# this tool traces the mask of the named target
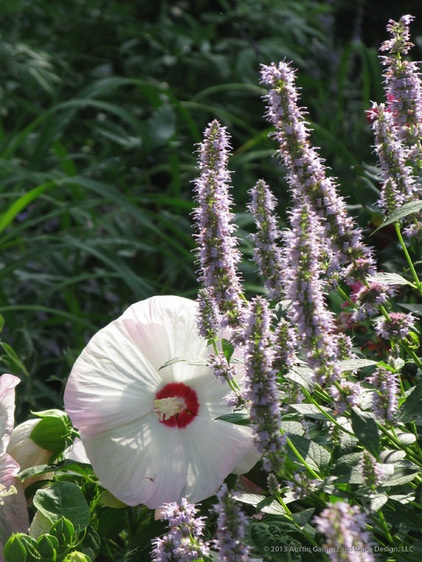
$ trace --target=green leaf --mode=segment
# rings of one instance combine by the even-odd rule
[[[375,234],[379,230],[389,225],[399,221],[408,216],[415,213],[419,212],[422,208],[422,201],[417,201],[413,202],[407,203],[403,205],[398,209],[389,215],[386,219],[372,234]]]
[[[0,233],[10,224],[19,213],[48,189],[55,186],[55,182],[51,181],[44,184],[38,186],[30,190],[16,200],[0,217]]]
[[[351,416],[351,421],[353,430],[361,445],[367,449],[374,457],[378,458],[380,451],[380,438],[378,428],[375,419],[369,414],[365,412],[358,412],[354,407]]]
[[[402,460],[394,463],[394,472],[392,476],[382,482],[382,487],[401,486],[410,482],[414,480],[418,476],[419,472],[418,468],[414,465],[408,461]]]
[[[234,424],[235,425],[250,425],[250,419],[248,415],[244,413],[233,413],[229,414],[225,414],[215,419],[218,420]]]
[[[348,371],[352,371],[361,369],[370,366],[375,366],[377,363],[374,361],[366,359],[349,359],[341,361],[337,364],[342,372]]]
[[[413,422],[419,425],[422,425],[422,384],[418,384],[418,385],[414,387],[410,391],[406,399],[400,408],[399,413],[399,420],[405,423],[409,422]]]
[[[329,465],[331,458],[330,452],[326,449],[313,441],[298,435],[290,435],[289,440],[294,446],[306,463],[315,471],[320,472],[324,470]],[[289,450],[290,457],[297,462],[299,462],[293,451]]]
[[[383,272],[377,272],[372,276],[368,278],[368,282],[375,282],[382,283],[386,285],[412,285],[412,283],[400,275],[395,273]]]
[[[70,520],[74,526],[77,534],[88,526],[90,519],[89,508],[83,495],[79,487],[73,482],[60,481],[55,483],[50,487],[36,491],[33,502],[36,508],[53,523],[63,516]]]
[[[339,483],[362,484],[363,480],[362,472],[359,466],[362,456],[362,452],[356,452],[344,455],[338,459],[332,468],[331,474],[336,477],[336,482]]]

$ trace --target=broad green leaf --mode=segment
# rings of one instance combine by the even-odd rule
[[[75,528],[76,532],[80,532],[88,526],[90,518],[89,508],[83,495],[79,487],[74,482],[58,481],[50,487],[43,489],[39,489],[35,494],[33,502],[36,508],[53,523],[63,516],[67,519],[71,521]]]
[[[336,477],[336,482],[340,483],[359,484],[363,484],[363,476],[359,464],[362,458],[362,452],[355,452],[341,456],[332,467],[331,474]]]
[[[369,414],[365,412],[358,412],[355,408],[352,410],[351,421],[353,430],[361,445],[367,449],[374,457],[378,458],[380,451],[380,440],[379,431],[375,419]]]
[[[301,456],[310,467],[317,472],[323,471],[329,464],[331,459],[331,456],[328,450],[313,441],[298,435],[290,435],[288,441],[292,443]],[[290,457],[297,462],[301,462],[290,447],[289,452]]]

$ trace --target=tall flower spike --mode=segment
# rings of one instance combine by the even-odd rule
[[[281,453],[285,442],[280,432],[281,422],[276,375],[276,371],[273,367],[274,357],[274,351],[272,347],[273,337],[270,327],[270,315],[268,303],[264,298],[258,296],[251,303],[249,321],[246,328],[245,339],[246,398],[251,402],[250,411],[251,423],[254,433],[257,447],[264,455],[264,466],[268,471],[280,469],[281,459]]]
[[[410,35],[409,25],[415,18],[410,15],[403,15],[398,22],[390,20],[387,26],[387,30],[392,37],[381,45],[380,51],[389,53],[381,58],[382,64],[386,67],[384,74],[387,98],[389,103],[389,109],[392,115],[399,139],[411,148],[410,160],[418,161],[418,168],[422,167],[422,148],[421,144],[422,132],[422,91],[421,78],[418,64],[412,61],[408,61],[405,57],[414,45],[409,41]]]
[[[339,351],[333,315],[327,308],[324,298],[324,290],[321,274],[320,255],[322,251],[321,242],[323,235],[322,229],[315,213],[311,208],[310,204],[307,200],[302,206],[298,206],[291,212],[291,229],[284,234],[285,242],[284,265],[286,283],[285,290],[287,299],[291,302],[288,312],[291,323],[296,326],[299,338],[298,343],[302,343],[308,358],[309,365],[313,368],[316,382],[324,385],[338,379],[341,373],[337,372],[336,362],[339,356]]]
[[[221,562],[245,562],[249,560],[249,547],[244,544],[246,521],[246,517],[242,512],[240,508],[239,503],[234,500],[227,489],[227,485],[223,484],[217,494],[218,504],[213,507],[218,515],[217,519],[216,544],[219,553],[217,558]]]
[[[161,509],[161,518],[168,520],[170,530],[168,534],[163,537],[153,539],[152,560],[155,562],[163,562],[205,560],[210,560],[210,550],[208,545],[202,538],[204,525],[205,527],[204,517],[198,517],[196,507],[183,498],[180,504],[172,503],[164,504]]]
[[[336,562],[342,561],[347,562],[372,562],[374,558],[371,547],[371,543],[369,533],[365,531],[366,521],[366,517],[360,510],[358,506],[351,506],[345,502],[340,501],[324,509],[320,515],[314,518],[318,530],[325,535],[326,540],[325,545],[327,554],[331,561]]]
[[[385,179],[381,189],[381,194],[379,203],[384,212],[388,215],[400,208],[402,205],[411,201],[417,199],[415,179],[412,167],[407,164],[409,153],[402,140],[398,137],[396,128],[394,126],[394,117],[392,113],[386,110],[384,104],[378,105],[374,104],[373,109],[374,120],[373,121],[373,129],[375,137],[375,146],[378,157],[380,166]]]
[[[373,395],[373,409],[376,414],[381,420],[391,422],[395,419],[398,407],[399,387],[398,377],[397,373],[381,367],[379,367],[374,372],[367,380],[371,384],[375,391]]]
[[[294,201],[304,198],[308,199],[324,226],[325,231],[323,239],[327,245],[326,255],[330,258],[330,269],[333,273],[349,265],[344,274],[349,277],[365,277],[367,273],[374,273],[374,266],[371,252],[362,241],[362,235],[347,212],[345,201],[337,192],[337,187],[333,179],[327,176],[324,161],[310,144],[309,133],[304,110],[298,106],[299,95],[295,85],[295,73],[288,63],[280,62],[279,64],[263,65],[261,72],[261,82],[270,88],[266,98],[268,111],[267,118],[275,127],[275,137],[279,144],[278,154],[282,159],[288,172],[288,178]]]
[[[254,258],[267,290],[269,298],[273,300],[280,301],[282,297],[282,280],[281,249],[278,244],[281,234],[277,226],[277,216],[273,213],[276,207],[277,201],[267,185],[263,180],[259,180],[250,192],[251,196],[251,201],[249,205],[249,209],[256,222],[257,232],[252,236],[255,243]]]
[[[195,181],[195,193],[198,206],[194,211],[198,252],[198,261],[200,265],[199,281],[206,288],[223,318],[223,323],[236,327],[241,325],[243,303],[241,283],[238,274],[237,265],[240,260],[240,253],[237,248],[237,240],[233,235],[235,228],[231,211],[232,199],[229,192],[230,174],[227,168],[229,153],[229,138],[225,128],[218,121],[214,119],[205,130],[204,140],[200,145],[199,151],[200,155],[199,164],[200,175]]]

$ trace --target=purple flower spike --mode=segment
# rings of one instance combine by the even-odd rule
[[[398,209],[404,204],[417,199],[417,193],[415,179],[412,167],[407,164],[409,157],[409,151],[397,134],[397,131],[394,126],[394,117],[392,112],[386,110],[384,104],[377,106],[374,104],[373,111],[374,116],[373,127],[376,145],[375,145],[378,156],[381,169],[385,179],[381,189],[381,194],[379,203],[381,207],[387,215]]]
[[[217,536],[216,545],[219,551],[218,560],[221,562],[245,562],[249,560],[249,547],[244,544],[245,531],[247,519],[239,507],[239,503],[234,500],[228,490],[226,484],[223,484],[217,494],[218,504],[213,507],[218,514],[217,525]]]
[[[237,240],[233,235],[235,228],[231,211],[232,199],[229,193],[230,175],[227,166],[229,155],[229,138],[225,128],[220,125],[218,121],[214,119],[205,130],[204,140],[200,145],[199,151],[200,155],[199,164],[200,176],[195,181],[195,192],[198,205],[194,212],[196,227],[196,237],[198,249],[198,261],[200,265],[199,281],[207,290],[220,314],[224,316],[224,323],[237,328],[242,324],[243,306],[241,281],[238,276],[237,265],[240,260],[240,253],[237,248]]]
[[[281,247],[278,245],[281,234],[277,226],[277,217],[272,213],[276,207],[277,201],[267,185],[263,180],[259,180],[255,186],[250,192],[251,196],[251,201],[249,209],[255,220],[257,229],[257,233],[253,235],[255,245],[254,258],[267,290],[269,298],[277,301],[281,301],[282,282]]]
[[[291,214],[291,230],[285,233],[285,241],[284,266],[286,282],[285,290],[287,299],[292,302],[287,312],[292,325],[296,327],[298,335],[298,344],[302,344],[307,355],[309,364],[314,370],[316,382],[323,385],[338,379],[340,375],[337,371],[336,363],[339,358],[339,348],[333,315],[326,306],[321,267],[321,243],[323,232],[315,213],[311,208],[309,202],[305,202],[301,207],[296,207]]]
[[[416,321],[415,317],[409,313],[393,312],[389,314],[389,318],[380,318],[375,321],[375,332],[381,337],[385,339],[399,340],[407,337],[410,331],[414,330]]]
[[[305,111],[298,106],[299,95],[295,85],[295,73],[288,63],[282,62],[278,64],[262,65],[261,80],[269,89],[267,96],[267,118],[275,127],[275,137],[279,144],[278,153],[288,171],[288,180],[295,204],[302,199],[308,200],[324,228],[322,239],[326,245],[326,254],[332,274],[349,265],[348,269],[342,274],[351,278],[357,275],[364,276],[369,273],[374,273],[374,266],[371,251],[363,244],[361,233],[348,215],[345,201],[337,192],[337,186],[333,179],[327,175],[324,161],[310,144],[308,123],[305,119]],[[353,267],[359,261],[359,268]],[[361,261],[365,261],[365,268]]]
[[[382,44],[380,50],[389,54],[380,58],[386,68],[384,74],[388,104],[398,136],[411,150],[410,158],[415,161],[420,160],[422,156],[421,138],[422,134],[422,90],[419,67],[417,63],[405,59],[405,57],[413,46],[410,40],[410,32],[409,27],[414,18],[410,15],[403,15],[398,22],[391,19],[386,27],[392,38]]]
[[[360,510],[358,506],[352,506],[344,502],[340,501],[324,509],[320,515],[314,518],[318,530],[325,535],[326,540],[325,545],[327,554],[330,560],[334,562],[344,561],[345,562],[373,562],[374,558],[369,533],[364,530],[366,525],[366,517]]]
[[[204,517],[198,517],[196,507],[183,498],[180,505],[173,502],[162,505],[161,511],[161,518],[168,520],[170,530],[168,534],[163,537],[153,539],[152,561],[157,562],[171,562],[176,560],[193,561],[210,557],[210,549],[206,542],[202,539],[203,531],[205,524]]]
[[[264,454],[264,467],[269,471],[279,469],[281,462],[281,453],[286,442],[280,432],[281,420],[279,406],[276,372],[273,366],[274,360],[273,335],[270,329],[270,315],[268,303],[264,298],[258,296],[251,302],[249,321],[246,329],[245,342],[246,399],[250,401],[250,411],[251,423],[255,436],[257,448]]]

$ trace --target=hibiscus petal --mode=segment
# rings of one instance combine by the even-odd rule
[[[75,363],[67,383],[64,396],[65,408],[75,426],[88,435],[95,435],[109,429],[123,425],[151,411],[153,407],[153,400],[155,389],[160,383],[161,379],[142,352],[128,336],[126,330],[117,320],[101,330],[92,338]]]
[[[180,382],[191,377],[197,367],[188,364],[184,361],[174,363],[162,369],[167,362],[178,359],[188,360],[191,358],[197,361],[203,358],[205,362],[206,341],[198,336],[197,317],[197,305],[194,301],[181,297],[166,295],[168,296],[153,297],[137,303],[128,308],[120,319],[137,348],[147,357],[153,367],[160,375],[164,383],[176,380]]]
[[[131,506],[142,504],[154,509],[166,502],[177,501],[186,482],[186,467],[181,432],[176,428],[170,428],[160,423],[154,414],[149,414],[140,420],[94,437],[82,435],[85,448],[94,470],[104,487],[121,501]]]
[[[5,452],[13,428],[14,422],[15,398],[15,392],[14,390],[16,386],[20,381],[19,377],[9,374],[4,374],[0,376],[0,425],[1,447],[0,452]]]
[[[233,472],[240,463],[245,472],[251,469],[261,457],[252,444],[250,428],[198,417],[195,421],[184,429],[183,440],[188,468],[187,484],[183,491],[181,496],[187,496],[191,502],[195,503],[213,495],[228,475]]]
[[[2,558],[3,550],[3,546],[12,533],[21,532],[27,533],[29,526],[29,521],[26,501],[22,485],[16,475],[19,471],[19,465],[7,454],[0,454],[0,488],[3,492],[16,491],[11,495],[3,495],[2,500],[3,504],[0,508],[0,561]],[[13,486],[14,490],[10,488]]]

